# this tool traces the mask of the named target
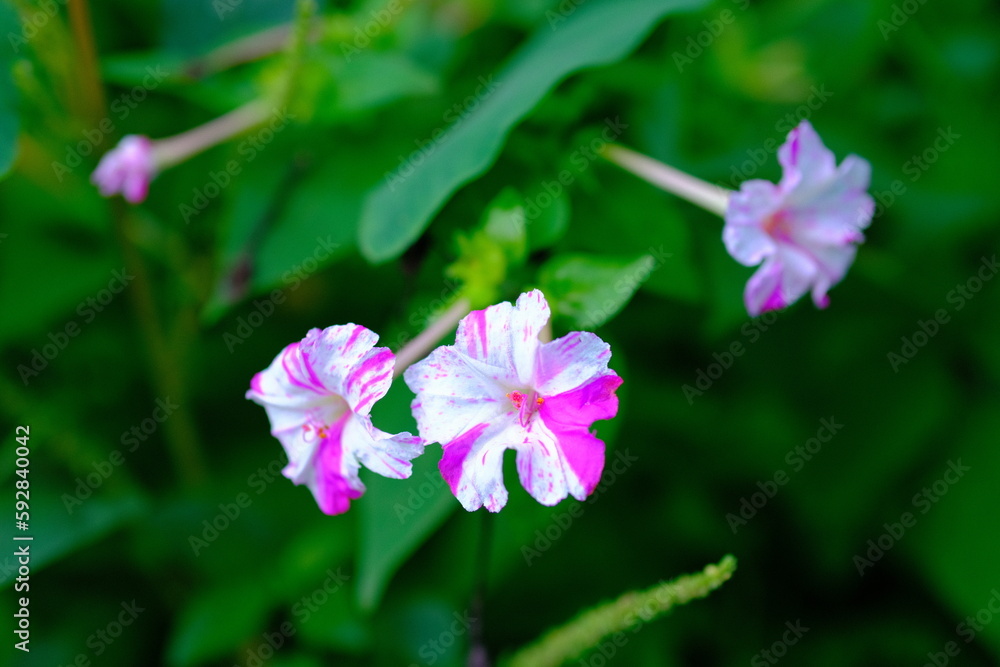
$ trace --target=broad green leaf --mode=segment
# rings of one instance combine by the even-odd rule
[[[955,445],[937,454],[935,463],[913,486],[914,497],[909,508],[917,523],[899,539],[900,546],[915,560],[952,610],[956,634],[952,639],[962,648],[973,637],[990,646],[995,653],[1000,652],[1000,627],[994,611],[981,612],[991,606],[995,608],[1000,588],[1000,558],[996,537],[996,471],[1000,469],[1000,450],[996,446],[1000,422],[994,407],[981,409],[971,417],[968,429]],[[978,612],[980,619],[973,624],[965,623],[964,632],[956,628],[969,616],[976,618]],[[995,393],[986,403],[995,406],[997,397]],[[890,567],[891,563],[880,562],[873,567]],[[982,623],[985,617],[995,619],[992,623]],[[887,519],[899,522],[898,515]],[[974,625],[979,625],[981,632],[975,630]],[[871,536],[878,539],[879,531]]]
[[[431,219],[457,189],[485,171],[498,155],[509,132],[557,84],[579,69],[615,62],[633,50],[661,18],[670,12],[699,7],[705,3],[700,0],[636,0],[624,12],[620,3],[612,0],[591,0],[560,19],[543,25],[496,75],[483,75],[463,118],[460,113],[449,129],[431,128],[428,132],[427,146],[411,160],[386,177],[386,182],[366,199],[359,230],[359,245],[363,254],[373,262],[385,261],[399,255],[421,234]]]
[[[363,609],[370,610],[376,607],[394,573],[417,548],[442,524],[449,514],[459,506],[437,468],[435,457],[424,455],[414,460],[412,476],[406,481],[391,480],[373,476],[365,481],[368,488],[364,502],[357,505],[361,520],[361,532],[358,556],[358,572],[357,593],[359,604]]]
[[[555,314],[569,318],[577,328],[592,329],[598,327],[616,315],[656,267],[657,261],[652,255],[646,254],[637,258],[625,260],[583,255],[565,255],[554,257],[543,266],[539,275],[539,283]]]
[[[245,580],[237,583],[230,583],[205,591],[192,601],[181,614],[170,644],[167,655],[168,664],[177,667],[185,667],[236,653],[244,643],[258,633],[264,631],[272,600],[269,585],[255,580]]]
[[[95,495],[70,506],[74,510],[70,515],[61,497],[65,493],[72,497],[73,489],[37,488],[38,483],[33,481],[31,491],[38,491],[31,496],[29,529],[25,534],[37,537],[31,544],[31,567],[33,573],[50,564],[97,541],[146,512],[145,501],[136,495],[132,495],[106,500]],[[4,556],[0,561],[0,587],[12,582],[17,573],[15,559]]]

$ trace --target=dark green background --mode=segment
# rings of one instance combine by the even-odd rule
[[[426,647],[470,607],[482,525],[493,531],[484,619],[486,645],[495,656],[505,656],[586,607],[735,554],[740,569],[719,591],[641,629],[607,663],[625,665],[746,665],[798,620],[810,630],[782,658],[788,665],[921,665],[952,641],[962,650],[953,664],[994,665],[1000,653],[1000,621],[986,606],[1000,588],[996,479],[1000,469],[1000,281],[990,279],[967,301],[948,296],[998,253],[996,174],[1000,21],[994,2],[688,2],[585,0],[578,9],[543,0],[417,1],[350,61],[343,50],[388,2],[329,2],[321,8],[335,35],[310,48],[290,108],[298,115],[187,225],[180,209],[240,152],[238,137],[161,174],[140,207],[102,199],[88,180],[99,156],[127,132],[164,138],[206,121],[269,89],[285,66],[278,56],[193,79],[183,66],[223,43],[292,18],[292,4],[245,0],[220,18],[209,1],[106,2],[90,7],[108,103],[129,94],[152,65],[172,74],[124,117],[109,107],[116,132],[59,181],[53,168],[96,125],[63,7],[15,54],[9,36],[0,47],[0,163],[16,157],[0,188],[0,403],[3,498],[13,508],[15,425],[31,427],[32,653],[12,651],[13,590],[4,573],[2,650],[24,665],[65,665],[82,653],[95,665],[244,665],[265,634],[293,622],[296,632],[266,665],[426,665]],[[497,301],[542,283],[557,309],[556,336],[577,327],[572,310],[629,297],[643,253],[666,255],[619,313],[595,331],[613,346],[612,367],[624,377],[618,418],[597,425],[610,457],[625,451],[637,459],[564,529],[572,499],[549,509],[530,500],[508,467],[510,503],[498,516],[469,516],[436,480],[437,445],[430,446],[408,482],[363,476],[370,490],[345,516],[324,517],[306,489],[253,476],[283,456],[262,410],[243,398],[251,376],[311,327],[356,321],[396,350],[460,284],[443,272],[458,257],[457,232],[471,234],[490,202],[508,186],[534,202],[565,168],[574,181],[528,230],[529,257],[508,270]],[[627,125],[619,142],[727,187],[733,175],[778,179],[774,147],[790,129],[789,115],[809,118],[838,159],[855,152],[873,164],[872,192],[882,204],[853,267],[824,312],[805,301],[755,324],[741,306],[748,270],[727,257],[720,240],[721,220],[579,151],[614,117]],[[490,75],[501,83],[392,197],[383,179]],[[117,449],[125,461],[70,515],[61,499]],[[413,429],[407,389],[400,381],[374,412],[382,429]],[[189,538],[243,492],[252,502],[196,557]],[[72,321],[82,329],[27,387],[17,371]],[[142,274],[89,323],[78,308],[124,267]],[[100,657],[87,639],[134,599],[145,610]],[[726,518],[780,470],[789,479],[735,534]],[[181,407],[132,453],[120,439],[167,398]],[[855,562],[905,511],[916,520],[861,577]],[[322,585],[329,567],[350,579],[304,623],[294,605]],[[799,469],[786,457],[831,418],[844,427]],[[226,341],[274,288],[285,298],[244,343]],[[932,506],[913,500],[959,460],[971,469]],[[735,344],[745,351],[689,403],[683,391]],[[889,361],[942,308],[948,319],[905,365]],[[340,247],[317,271],[295,275],[321,238]],[[991,621],[969,644],[958,625],[983,609]],[[467,634],[433,664],[464,665]],[[21,33],[20,21],[8,3],[0,7],[4,35]],[[0,521],[0,554],[8,554],[13,517]],[[546,529],[557,537],[528,566],[523,548],[543,548]],[[15,3],[23,18],[46,12],[42,4]],[[958,138],[939,152],[934,141],[949,130]],[[934,163],[916,170],[910,160],[925,153]]]

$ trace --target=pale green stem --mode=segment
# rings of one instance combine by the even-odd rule
[[[587,650],[597,645],[604,637],[630,629],[635,629],[678,606],[706,596],[730,578],[736,569],[736,559],[728,554],[717,564],[708,566],[700,573],[684,575],[671,582],[662,583],[645,591],[629,592],[614,601],[585,612],[565,625],[550,631],[535,643],[521,650],[507,663],[507,667],[557,667],[584,654]]]
[[[207,149],[249,130],[265,121],[270,113],[276,111],[273,106],[286,106],[291,99],[302,63],[309,30],[316,9],[314,0],[299,0],[295,22],[289,26],[283,26],[274,35],[287,41],[288,64],[279,92],[271,98],[256,99],[208,122],[177,135],[154,141],[153,148],[156,164],[162,170],[179,163]]]
[[[471,312],[471,302],[466,297],[460,297],[438,318],[415,338],[404,346],[396,356],[394,372],[394,377],[399,377],[408,367],[428,354],[433,347],[446,335],[454,329],[462,318]]]
[[[724,216],[731,190],[708,183],[644,155],[615,144],[607,144],[601,152],[603,157],[666,191],[679,196],[713,213]]]
[[[265,100],[255,100],[206,123],[174,136],[156,140],[153,145],[156,162],[160,170],[170,167],[249,129],[264,121],[271,110]]]

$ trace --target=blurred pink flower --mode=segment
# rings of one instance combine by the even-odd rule
[[[605,445],[588,430],[595,420],[616,416],[619,404],[615,392],[623,380],[608,368],[611,347],[591,332],[573,332],[552,342],[540,343],[539,334],[549,318],[549,308],[540,290],[522,294],[514,307],[508,301],[467,315],[458,326],[455,346],[442,346],[405,371],[404,380],[417,395],[412,405],[422,439],[443,444],[444,453],[438,468],[465,510],[473,511],[484,505],[491,513],[501,510],[509,497],[502,478],[503,456],[506,449],[517,450],[516,465],[523,487],[541,504],[553,506],[569,494],[583,501],[599,483],[604,464]]]
[[[777,153],[784,175],[777,185],[764,180],[749,180],[730,196],[726,212],[723,239],[729,253],[740,263],[751,267],[763,263],[746,284],[744,299],[747,310],[752,316],[789,306],[810,290],[816,307],[825,308],[829,302],[827,291],[844,277],[855,257],[857,244],[865,240],[861,231],[869,225],[874,211],[874,201],[867,191],[870,181],[870,164],[859,156],[850,155],[837,167],[833,153],[826,148],[808,121],[802,121],[790,134]]]
[[[324,514],[338,514],[348,511],[351,500],[359,498],[366,488],[358,476],[360,464],[385,477],[401,479],[411,475],[411,460],[423,452],[422,441],[408,433],[391,435],[373,427],[370,415],[371,407],[386,394],[392,381],[395,358],[388,348],[375,346],[379,336],[362,326],[349,324],[323,329],[311,329],[303,341],[286,346],[267,369],[254,375],[247,397],[265,408],[272,427],[271,432],[282,443],[289,461],[282,473],[296,484],[307,484]]]
[[[129,203],[140,203],[146,198],[150,182],[157,172],[157,168],[151,140],[142,135],[126,135],[115,148],[103,156],[91,177],[91,182],[97,185],[102,195],[106,197],[120,193]]]

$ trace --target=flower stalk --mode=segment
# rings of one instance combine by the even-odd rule
[[[725,216],[731,191],[711,184],[646,156],[616,144],[607,144],[599,154],[609,161],[666,191],[681,197],[717,215]]]
[[[597,645],[604,637],[627,630],[636,630],[646,623],[676,607],[696,599],[705,597],[731,578],[736,569],[736,559],[728,554],[717,564],[708,565],[702,572],[682,576],[670,582],[662,583],[647,590],[627,593],[616,600],[585,612],[565,625],[549,632],[536,642],[516,653],[505,667],[557,667],[584,654],[587,650]]]

